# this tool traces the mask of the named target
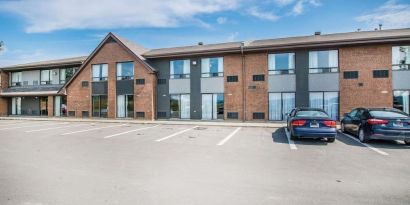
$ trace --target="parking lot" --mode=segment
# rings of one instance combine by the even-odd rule
[[[410,147],[399,141],[373,141],[368,144],[362,144],[354,137],[339,133],[335,142],[331,144],[321,140],[304,140],[290,141],[284,128],[269,128],[181,125],[109,123],[11,120],[0,120],[0,204],[44,205],[59,204],[309,204],[410,204]]]

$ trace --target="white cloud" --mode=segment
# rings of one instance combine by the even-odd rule
[[[390,0],[385,3],[378,8],[366,14],[356,17],[355,20],[359,22],[363,22],[367,24],[370,28],[374,28],[378,27],[378,24],[383,24],[383,28],[397,28],[410,27],[410,4],[397,4],[395,0]]]
[[[225,24],[226,23],[228,19],[225,17],[218,17],[217,19],[217,23],[220,24]]]
[[[271,21],[275,21],[279,19],[279,16],[276,15],[272,12],[260,11],[262,10],[258,9],[260,8],[255,6],[248,9],[248,14],[249,14],[258,18],[265,20]]]
[[[235,33],[231,33],[228,37],[227,40],[228,42],[232,42],[236,40],[239,34],[238,32],[233,32]]]
[[[292,9],[291,15],[296,16],[303,14],[304,11],[306,6],[312,6],[317,7],[321,5],[319,0],[298,0],[295,4]]]
[[[89,0],[85,1],[81,0],[22,0],[20,1],[8,1],[0,3],[0,10],[15,13],[23,17],[26,21],[28,25],[26,31],[32,33],[47,32],[65,29],[81,29],[90,28],[94,29],[107,28],[146,27],[175,27],[187,22],[205,24],[196,18],[199,15],[237,9],[240,0],[175,0],[169,1],[153,0],[149,1],[143,0]]]
[[[295,0],[274,0],[275,3],[279,6],[286,6],[293,3]]]

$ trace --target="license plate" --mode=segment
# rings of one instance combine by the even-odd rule
[[[396,127],[403,127],[403,123],[399,122],[393,122],[393,126]]]
[[[310,123],[310,127],[313,128],[318,128],[319,126],[319,124],[317,123]]]

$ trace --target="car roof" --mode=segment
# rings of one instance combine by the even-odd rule
[[[294,108],[298,111],[320,111],[325,112],[323,109],[317,108],[304,107],[300,107],[298,108]]]

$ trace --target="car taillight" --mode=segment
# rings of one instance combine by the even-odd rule
[[[325,126],[329,127],[336,128],[336,122],[335,121],[327,120],[325,121],[324,122]]]
[[[306,121],[307,120],[294,120],[291,122],[292,126],[301,126],[305,125]]]
[[[367,120],[368,124],[373,125],[377,125],[388,124],[388,121],[387,120],[375,119],[369,119]]]

